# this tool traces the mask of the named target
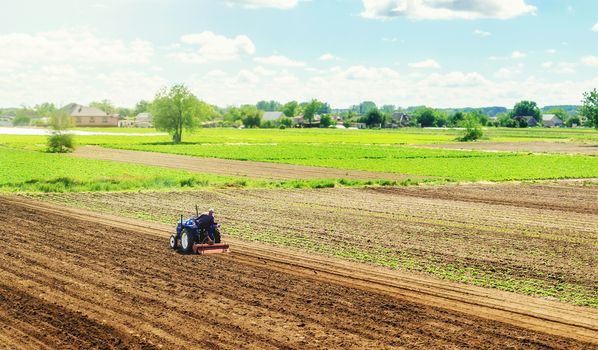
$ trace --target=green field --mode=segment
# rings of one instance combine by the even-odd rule
[[[63,154],[51,154],[41,152],[0,147],[0,162],[2,166],[0,174],[0,192],[85,192],[108,191],[165,190],[184,190],[202,188],[309,188],[348,187],[372,185],[390,185],[411,184],[414,180],[406,180],[401,182],[382,180],[370,180],[366,181],[339,179],[309,180],[285,180],[287,181],[249,179],[244,177],[211,175],[159,167],[71,157]]]
[[[486,152],[415,148],[418,144],[452,142],[460,131],[449,129],[351,130],[319,129],[251,129],[247,130],[229,129],[201,129],[192,134],[186,134],[182,144],[173,145],[167,136],[76,136],[77,145],[97,145],[106,147],[196,156],[305,165],[433,177],[451,181],[492,181],[576,178],[598,178],[598,157],[586,155],[538,154],[503,152]],[[235,183],[251,187],[327,187],[343,185],[356,186],[372,182],[341,182],[339,178],[327,183],[298,181],[293,183],[222,177],[157,168],[78,159],[44,153],[46,136],[20,136],[0,135],[0,145],[4,146],[0,156],[3,164],[19,164],[0,175],[0,186],[4,191],[125,190],[186,187],[180,183],[193,187],[225,186]],[[593,142],[598,139],[598,132],[590,129],[489,129],[490,140],[557,140],[561,142]],[[156,132],[152,129],[117,129],[132,132]],[[39,174],[39,164],[48,164],[44,169],[47,174]],[[110,131],[113,129],[84,129],[95,131]],[[64,185],[55,179],[69,179]]]

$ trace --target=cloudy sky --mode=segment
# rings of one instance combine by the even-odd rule
[[[494,105],[511,106],[521,99],[532,99],[541,104],[578,104],[583,92],[598,87],[598,0],[203,0],[96,0],[0,1],[0,106],[33,105],[47,100],[61,105],[71,102],[85,103],[106,98],[121,106],[132,106],[140,99],[151,99],[161,86],[185,82],[200,99],[222,106],[255,102],[262,99],[285,101],[317,98],[340,108],[366,100],[402,106],[426,104],[437,107],[487,106]]]

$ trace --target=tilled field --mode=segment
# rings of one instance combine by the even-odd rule
[[[339,178],[361,180],[404,180],[408,178],[425,178],[421,176],[410,176],[388,173],[338,169],[321,167],[285,164],[212,158],[204,158],[173,154],[103,148],[92,146],[85,146],[76,150],[71,156],[87,158],[140,164],[222,175],[233,176],[246,176],[254,178],[261,178],[285,180],[304,179],[335,179]]]
[[[589,348],[594,345],[563,337],[529,330],[508,324],[410,301],[390,293],[374,292],[374,287],[358,287],[347,281],[327,282],[316,270],[304,271],[287,264],[287,268],[271,266],[271,261],[236,253],[223,256],[184,256],[165,248],[165,237],[142,227],[116,225],[84,215],[60,214],[60,209],[49,211],[38,205],[0,198],[0,296],[0,348],[110,348],[114,349],[191,348],[273,348],[426,348]],[[596,339],[596,331],[585,328],[586,339]],[[564,335],[576,338],[577,332],[560,331]],[[560,333],[557,326],[551,333]]]
[[[514,184],[404,187],[388,188],[305,190],[237,190],[182,192],[113,193],[37,195],[33,198],[165,223],[173,223],[184,208],[191,209],[197,204],[203,207],[215,207],[226,234],[247,240],[264,242],[347,259],[427,274],[444,279],[557,299],[580,305],[598,306],[598,281],[595,270],[598,265],[598,186],[575,181],[539,184]]]

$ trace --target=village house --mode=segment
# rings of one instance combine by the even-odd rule
[[[388,128],[397,128],[408,127],[410,124],[411,119],[409,115],[405,113],[399,112],[394,112],[390,117],[388,121],[385,123],[385,127]]]
[[[74,125],[78,127],[118,127],[119,125],[120,116],[116,114],[109,114],[97,108],[84,106],[72,103],[62,108],[71,116]]]
[[[16,114],[13,112],[10,112],[0,115],[0,126],[12,126],[13,119],[15,118]]]
[[[542,118],[544,127],[549,127],[547,128],[556,127],[563,127],[564,125],[563,121],[555,115],[553,114],[543,114]]]
[[[153,127],[153,118],[151,114],[147,112],[142,112],[144,113],[139,113],[136,117],[135,122],[135,126],[139,128],[149,128]]]
[[[278,111],[272,111],[268,112],[264,112],[262,119],[264,121],[268,121],[273,122],[279,120],[283,115],[283,113]]]
[[[532,116],[514,116],[513,119],[514,120],[518,122],[522,121],[520,120],[525,120],[528,126],[530,127],[534,127],[538,125],[538,121]]]

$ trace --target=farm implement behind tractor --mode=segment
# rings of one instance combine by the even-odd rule
[[[221,235],[219,225],[214,225],[213,230],[213,240],[211,239],[207,229],[201,228],[198,224],[200,217],[197,206],[196,207],[196,216],[183,221],[183,216],[182,214],[176,228],[176,233],[170,236],[169,244],[172,249],[179,249],[181,252],[189,254],[193,253],[200,254],[209,254],[228,253],[230,250],[229,245],[221,243]]]

